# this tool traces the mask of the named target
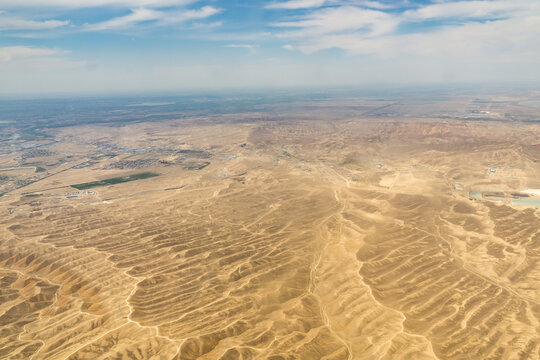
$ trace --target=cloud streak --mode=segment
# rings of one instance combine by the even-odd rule
[[[349,6],[342,6],[342,7],[322,9],[311,13],[300,20],[274,23],[275,27],[299,29],[283,33],[281,36],[288,37],[301,37],[318,36],[326,34],[347,31],[357,31],[361,30],[366,36],[373,36],[385,34],[393,31],[399,22],[395,17],[386,13],[381,11]]]
[[[290,0],[288,1],[276,2],[272,2],[266,5],[265,8],[270,9],[289,9],[287,10],[304,9],[319,8],[328,5],[339,5],[344,6],[349,5],[353,5],[376,9],[388,9],[392,8],[396,6],[397,1],[393,1],[394,5],[383,3],[378,1],[364,0]]]
[[[130,14],[123,16],[114,18],[100,23],[92,24],[86,24],[83,28],[84,31],[100,31],[116,29],[124,29],[145,22],[152,22],[161,26],[181,23],[186,21],[202,19],[218,14],[221,10],[211,6],[206,6],[195,10],[186,10],[162,11],[144,8],[133,9]]]
[[[180,6],[184,6],[194,2],[197,0],[45,0],[2,0],[1,4],[2,8],[62,8],[73,9],[97,7],[111,6],[120,7],[143,7],[154,8]]]
[[[292,1],[278,2],[271,3],[265,6],[266,8],[271,9],[304,9],[309,8],[320,7],[327,3],[327,0],[290,0]]]
[[[466,1],[446,2],[429,5],[413,10],[406,11],[403,15],[403,20],[424,20],[448,18],[461,19],[470,19],[502,17],[506,18],[517,12],[538,9],[538,3],[532,2],[526,0],[520,1],[485,1]]]
[[[32,58],[41,57],[45,57],[61,55],[66,54],[66,52],[57,49],[43,48],[39,48],[23,46],[11,46],[7,47],[0,47],[0,60],[4,62],[10,62],[15,60]]]
[[[228,45],[224,45],[224,47],[233,48],[240,48],[249,49],[253,49],[257,47],[256,45],[248,44],[226,44]]]
[[[52,20],[38,21],[22,19],[14,17],[10,17],[6,16],[0,12],[0,31],[27,30],[48,30],[66,26],[70,24],[70,21],[66,20]]]
[[[226,44],[228,45],[224,45],[224,47],[229,48],[243,49],[250,50],[248,51],[252,54],[256,53],[256,49],[258,48],[258,45],[248,44]]]

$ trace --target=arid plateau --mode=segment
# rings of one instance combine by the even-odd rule
[[[4,122],[1,129],[0,196],[0,358],[5,359],[382,359],[540,359],[540,126],[538,108],[521,105],[517,95],[493,95],[481,100],[471,95],[420,103],[379,99],[309,101],[222,112],[177,114],[152,106],[135,121],[118,122],[121,112],[102,121],[73,123],[61,118],[54,127]]]

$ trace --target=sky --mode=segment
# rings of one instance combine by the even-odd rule
[[[540,0],[487,0],[477,1],[413,0],[380,1],[364,0],[219,0],[0,0],[0,94],[93,93],[138,92],[246,88],[406,85],[475,83],[484,84],[519,83],[540,84]]]

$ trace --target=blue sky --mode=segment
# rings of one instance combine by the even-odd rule
[[[539,83],[540,74],[540,0],[433,1],[423,0],[372,1],[368,0],[280,0],[273,1],[213,0],[0,0],[0,94],[24,93],[155,91],[255,87],[284,87],[291,86],[314,87],[344,85],[367,86],[375,84],[498,83],[515,82]]]

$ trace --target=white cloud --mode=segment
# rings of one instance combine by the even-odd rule
[[[78,8],[101,7],[105,6],[134,7],[144,7],[155,8],[171,6],[183,6],[194,2],[197,0],[2,0],[0,5],[4,8],[21,8],[25,7],[38,8],[50,8],[57,7],[74,9]]]
[[[205,6],[197,10],[190,10],[178,12],[169,12],[167,17],[165,18],[166,22],[174,23],[175,22],[180,22],[197,19],[202,19],[218,14],[223,10],[210,6]]]
[[[49,0],[45,1],[39,0],[0,0],[0,6],[7,8],[12,8],[21,13],[27,12],[27,8],[33,7],[38,8],[45,8],[50,11],[66,9],[76,9],[90,7],[101,7],[110,6],[130,9],[130,13],[126,15],[112,18],[98,23],[89,23],[82,25],[74,25],[70,27],[71,30],[90,31],[100,31],[112,29],[123,29],[144,23],[151,23],[162,26],[181,23],[191,20],[204,19],[222,11],[212,6],[204,6],[198,9],[187,9],[182,7],[199,0]],[[49,30],[66,26],[72,23],[68,20],[49,20],[25,19],[13,17],[8,17],[4,11],[0,11],[0,31],[5,30]],[[216,27],[221,24],[216,23],[207,25],[207,27]],[[35,37],[33,33],[28,33],[25,37]],[[12,32],[12,36],[23,37],[16,34]]]
[[[24,91],[29,92],[35,91],[48,92],[55,89],[62,76],[67,76],[76,88],[78,75],[86,71],[91,68],[91,63],[87,61],[73,60],[68,57],[69,51],[58,49],[39,47],[15,46],[8,47],[0,47],[0,76],[3,80],[0,83],[0,92],[9,93]]]
[[[258,45],[248,44],[228,44],[223,46],[229,48],[245,49],[250,50],[248,51],[252,54],[256,53],[256,48],[258,48]]]
[[[9,62],[14,60],[32,58],[48,56],[52,56],[65,54],[67,52],[56,49],[44,48],[38,48],[22,46],[10,46],[8,47],[0,47],[0,60],[4,62]]]
[[[160,25],[166,25],[185,22],[190,20],[203,19],[219,13],[222,10],[209,6],[205,6],[196,10],[184,10],[162,11],[144,8],[133,9],[131,13],[127,15],[111,19],[100,23],[92,24],[86,24],[83,29],[86,31],[98,31],[114,29],[121,29],[128,28],[136,24],[150,21],[155,22]]]
[[[289,44],[285,44],[287,45],[283,45],[283,48],[287,50],[292,51],[295,49],[294,46],[293,46]]]
[[[442,2],[399,13],[368,9],[354,6],[340,6],[313,10],[302,16],[296,17],[294,21],[278,22],[274,26],[287,29],[277,34],[278,37],[297,39],[296,48],[305,53],[312,53],[326,49],[335,48],[344,50],[351,54],[367,54],[387,58],[406,55],[415,57],[422,56],[438,57],[446,59],[468,59],[472,61],[540,61],[540,41],[537,35],[540,28],[540,2],[525,0],[519,2],[497,1]],[[402,24],[432,19],[450,19],[450,23],[428,26],[415,33],[397,33],[396,29]]]
[[[1,11],[0,14],[0,31],[7,30],[43,30],[52,29],[69,25],[70,21],[50,20],[40,21],[28,20],[12,17],[3,16]]]
[[[400,1],[395,1],[394,0],[392,4],[388,4],[377,1],[365,0],[288,0],[290,1],[277,2],[273,2],[266,5],[265,8],[272,9],[303,9],[318,8],[327,5],[354,5],[361,6],[369,8],[378,9],[389,9],[399,5]]]
[[[401,5],[399,1],[395,1],[391,4],[384,3],[376,1],[362,0],[352,0],[347,3],[347,4],[352,5],[357,5],[375,9],[390,9]],[[334,1],[339,3],[339,0]]]
[[[540,43],[538,39],[536,29],[540,29],[540,16],[533,17],[495,21],[484,23],[469,23],[459,26],[446,26],[431,32],[422,33],[389,35],[377,38],[367,38],[359,34],[331,34],[307,40],[297,47],[305,53],[313,53],[324,49],[337,48],[344,50],[352,54],[363,54],[376,55],[382,58],[417,58],[427,62],[431,59],[439,59],[442,63],[455,61],[476,62],[509,62],[518,64],[524,62],[540,62]]]
[[[289,1],[281,2],[277,2],[271,3],[265,6],[266,8],[273,9],[304,9],[309,8],[320,7],[324,5],[328,0],[291,0]]]
[[[429,5],[413,10],[405,11],[404,17],[410,19],[426,20],[431,19],[450,18],[467,19],[478,18],[509,17],[513,12],[538,8],[538,3],[526,0],[518,1],[487,1],[468,1],[446,2]]]
[[[249,49],[253,49],[257,47],[256,45],[248,44],[226,44],[228,45],[224,45],[224,47],[233,48],[240,48]]]
[[[394,16],[381,11],[349,6],[342,6],[344,7],[328,8],[317,10],[296,21],[280,22],[272,24],[277,27],[300,28],[300,30],[295,30],[283,33],[281,36],[288,37],[307,37],[318,36],[326,34],[348,31],[357,31],[361,30],[367,36],[374,36],[391,33],[400,22]]]
[[[134,9],[130,14],[123,16],[114,18],[109,20],[94,24],[88,24],[84,26],[84,29],[88,31],[96,31],[114,29],[125,28],[137,23],[146,21],[157,20],[163,17],[164,13],[155,10],[140,8],[142,9]]]
[[[199,23],[201,22],[194,23],[192,24],[192,28],[197,29],[209,29],[221,27],[223,24],[223,22],[221,21],[214,21],[216,22],[204,23]]]

